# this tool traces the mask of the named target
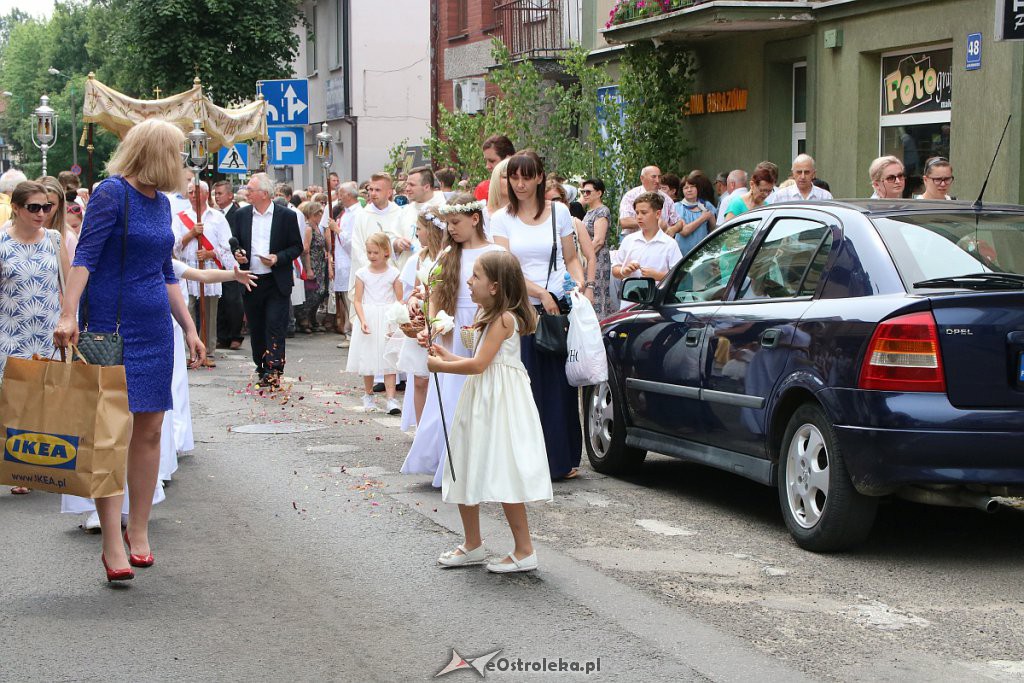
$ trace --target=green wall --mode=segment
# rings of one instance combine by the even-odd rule
[[[823,20],[820,13],[814,47],[818,78],[815,90],[817,117],[815,136],[819,174],[828,177],[836,196],[868,196],[871,191],[866,169],[879,151],[880,53],[946,43],[953,43],[952,123],[950,157],[957,179],[952,192],[959,198],[972,200],[977,196],[1008,113],[1015,115],[986,192],[987,200],[1020,203],[1022,199],[1021,137],[1022,91],[1021,84],[1024,49],[1019,43],[995,43],[993,32],[995,21],[993,0],[936,0],[892,8],[892,3],[855,2],[854,7],[872,9],[869,13]],[[983,33],[982,68],[976,71],[965,70],[967,34],[976,32]],[[837,49],[824,49],[822,33],[829,29],[843,29],[844,45]]]

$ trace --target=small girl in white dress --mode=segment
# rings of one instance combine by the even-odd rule
[[[383,375],[387,399],[387,412],[392,415],[401,415],[401,407],[396,398],[396,367],[385,358],[386,344],[395,326],[388,321],[387,309],[402,297],[402,286],[399,271],[389,263],[391,252],[390,241],[385,233],[373,233],[366,241],[366,251],[369,265],[358,270],[355,275],[355,286],[352,294],[354,307],[358,320],[358,325],[354,325],[352,338],[345,371],[362,375],[364,384],[363,406],[367,413],[378,411],[373,394],[374,376]]]
[[[531,571],[538,567],[529,530],[525,502],[552,500],[552,489],[540,417],[531,391],[529,378],[520,358],[520,335],[534,333],[537,317],[527,295],[525,279],[518,260],[504,250],[485,253],[476,260],[468,283],[474,301],[481,307],[474,327],[476,340],[474,358],[462,358],[435,344],[428,359],[429,371],[469,375],[461,393],[450,431],[451,462],[443,463],[442,497],[445,502],[458,504],[466,540],[453,551],[444,553],[437,561],[446,568],[484,563],[486,555],[480,535],[479,502],[501,502],[516,545],[504,559],[487,563],[486,570],[497,573]]]

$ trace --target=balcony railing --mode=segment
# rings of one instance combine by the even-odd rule
[[[507,47],[512,57],[518,59],[546,59],[556,58],[574,43],[581,42],[581,21],[583,0],[495,0],[494,10],[497,34]]]

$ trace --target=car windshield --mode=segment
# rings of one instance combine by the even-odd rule
[[[892,255],[897,268],[908,289],[924,287],[927,281],[947,279],[987,273],[1007,273],[1024,276],[1024,214],[979,213],[981,214],[921,214],[873,219],[874,223]]]

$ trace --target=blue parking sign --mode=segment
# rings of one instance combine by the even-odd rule
[[[269,126],[300,126],[309,124],[309,94],[308,81],[304,79],[265,80],[261,84],[261,91],[267,104],[267,122]]]
[[[303,165],[305,155],[304,128],[297,128],[276,126],[268,128],[270,143],[270,164],[275,166],[288,165]]]
[[[982,35],[980,32],[967,35],[966,52],[966,70],[977,70],[981,68],[982,64]]]

